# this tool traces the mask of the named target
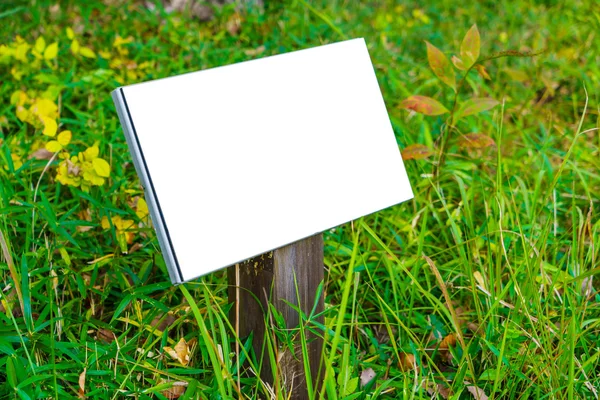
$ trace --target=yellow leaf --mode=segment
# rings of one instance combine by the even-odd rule
[[[80,46],[78,40],[74,39],[76,40],[73,40],[70,47],[71,51],[74,55],[76,55],[78,54],[80,50]]]
[[[96,58],[96,56],[94,52],[89,48],[87,47],[81,47],[79,51],[80,54],[85,57],[90,58]]]
[[[23,122],[27,122],[30,119],[31,115],[31,114],[25,107],[21,106],[17,106],[16,114],[17,118]]]
[[[110,166],[107,161],[101,158],[97,158],[93,159],[92,164],[96,173],[101,177],[108,177],[110,174]]]
[[[72,138],[72,134],[70,130],[65,130],[60,133],[57,138],[59,144],[63,146],[65,146],[69,144]]]
[[[103,58],[107,60],[111,58],[111,53],[107,51],[101,51],[103,50],[99,51],[99,55]]]
[[[148,216],[149,212],[147,204],[144,198],[140,197],[138,200],[136,208],[136,215],[141,219],[143,219]]]
[[[58,126],[57,127],[57,122],[53,119],[45,116],[41,116],[44,126],[43,134],[48,136],[53,137],[56,135]]]
[[[58,42],[55,42],[47,46],[44,52],[44,58],[47,60],[55,59],[58,53]]]
[[[26,43],[21,43],[16,47],[15,52],[15,59],[19,60],[20,61],[27,61],[26,56],[27,53],[30,47],[30,45]]]
[[[45,48],[46,48],[46,44],[45,39],[41,36],[36,40],[34,48],[39,54],[43,53]]]
[[[45,146],[46,150],[47,150],[54,153],[58,152],[62,150],[62,146],[59,142],[55,140],[50,140],[52,141],[47,142]]]
[[[41,116],[45,116],[51,118],[58,118],[58,108],[56,104],[51,100],[42,98],[36,100],[32,108],[33,112]]]
[[[108,229],[110,228],[110,224],[107,217],[105,216],[104,216],[101,221],[101,225],[103,229]]]
[[[87,161],[91,161],[97,157],[99,153],[99,149],[98,146],[94,145],[86,149],[84,153],[85,159]],[[82,157],[79,158],[82,159]]]
[[[73,40],[74,36],[74,32],[72,28],[68,27],[66,29],[66,33],[69,40]]]

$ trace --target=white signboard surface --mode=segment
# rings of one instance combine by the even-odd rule
[[[364,39],[347,41],[119,88],[112,93],[136,167],[145,190],[152,218],[172,281],[179,283],[236,263],[412,198],[412,193]]]

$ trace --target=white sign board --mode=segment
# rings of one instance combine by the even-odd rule
[[[180,283],[236,263],[412,198],[412,193],[364,39],[347,41],[119,88],[112,93],[136,168],[146,192],[146,198],[172,282]]]

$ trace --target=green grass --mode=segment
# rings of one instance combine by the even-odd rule
[[[153,230],[137,214],[141,191],[109,93],[117,86],[362,36],[366,38],[400,148],[419,143],[439,150],[442,132],[448,135],[444,163],[434,175],[439,155],[406,163],[416,199],[325,233],[325,326],[304,325],[323,334],[328,370],[323,392],[315,398],[474,398],[475,386],[492,399],[597,398],[600,390],[600,218],[600,139],[599,128],[600,12],[593,2],[550,0],[539,2],[381,2],[301,1],[271,5],[266,13],[223,8],[209,24],[144,8],[143,2],[100,1],[47,3],[10,1],[0,3],[0,240],[3,256],[0,260],[0,396],[8,398],[72,398],[81,393],[90,398],[221,398],[286,398],[280,379],[274,389],[236,363],[236,348],[257,372],[261,363],[253,358],[248,341],[236,339],[228,319],[227,276],[221,271],[177,288],[170,284]],[[448,132],[444,117],[413,115],[397,106],[408,96],[421,93],[451,106],[454,93],[428,69],[424,39],[441,49],[449,57],[457,53],[463,36],[474,22],[482,33],[482,57],[506,50],[546,52],[534,58],[507,57],[484,63],[491,80],[470,74],[458,98],[492,97],[503,103],[499,107],[464,119]],[[59,159],[28,158],[49,140],[38,127],[20,120],[10,96],[17,90],[29,91],[29,97],[50,97],[59,107],[59,131],[70,129],[74,135],[67,147],[72,156],[98,142],[99,155],[111,165],[110,178],[86,191],[56,181]],[[57,58],[36,63],[30,49],[23,61],[3,60],[1,46],[15,43],[18,34],[31,46],[42,35],[47,45],[58,40]],[[497,146],[471,150],[460,144],[460,135],[473,132],[489,135]],[[340,201],[358,190],[379,191],[364,181],[345,188],[336,186],[335,176],[326,176]],[[174,347],[183,337],[191,348],[187,366],[169,356],[164,347]],[[72,55],[65,28],[73,27],[77,41],[95,52],[91,57]],[[365,386],[352,380],[371,368],[375,379]],[[286,333],[274,326],[268,342],[274,358],[273,339]],[[132,40],[113,48],[116,35]],[[134,227],[129,238],[121,228]]]

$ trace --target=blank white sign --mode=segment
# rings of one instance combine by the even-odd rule
[[[144,186],[153,221],[172,281],[179,283],[236,263],[412,198],[412,192],[364,40],[356,39],[338,43],[119,88],[112,93],[138,173]]]

